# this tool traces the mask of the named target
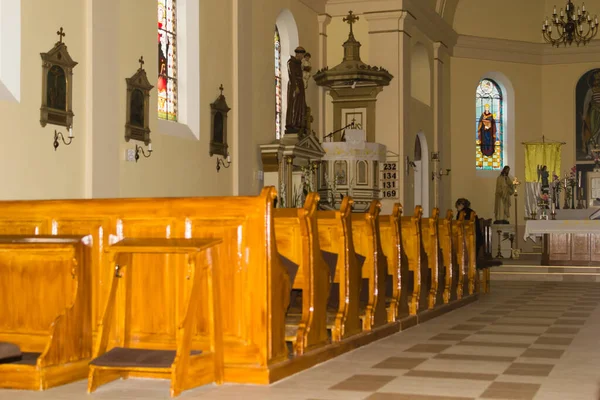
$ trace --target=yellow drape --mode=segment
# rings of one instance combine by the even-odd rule
[[[549,180],[552,181],[552,174],[554,173],[559,176],[561,176],[561,143],[540,143],[536,144],[525,144],[525,178],[526,182],[538,182],[537,167],[539,166],[546,165],[549,173],[550,173]]]

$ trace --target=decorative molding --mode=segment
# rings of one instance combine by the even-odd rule
[[[480,37],[465,35],[459,35],[457,43],[454,47],[452,52],[453,57],[483,60],[508,62],[525,64],[542,65],[568,64],[581,63],[600,62],[600,40],[593,40],[588,45],[579,47],[553,47],[546,43],[536,43],[503,39]]]
[[[357,15],[368,14],[372,16],[378,14],[384,15],[387,13],[407,13],[415,19],[411,24],[421,31],[425,35],[434,42],[442,42],[451,49],[455,45],[458,35],[453,29],[434,9],[430,9],[422,0],[371,0],[367,1],[361,0],[328,0],[326,9],[327,13],[335,17],[345,16],[350,8]]]

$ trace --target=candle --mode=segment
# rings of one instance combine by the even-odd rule
[[[579,171],[578,174],[578,185],[579,187],[583,186],[581,184],[581,171]]]
[[[148,145],[148,151],[150,151],[151,153],[152,149],[152,145],[150,142]]]
[[[73,134],[73,129],[71,125],[69,128],[69,132],[68,136],[69,138],[73,138],[74,137]]]
[[[226,159],[229,164],[231,162],[231,158],[229,154],[228,154]]]

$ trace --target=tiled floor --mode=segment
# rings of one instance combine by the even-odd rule
[[[478,302],[357,350],[267,387],[238,385],[208,386],[185,392],[180,399],[275,399],[298,400],[382,400],[535,399],[560,400],[597,399],[600,380],[600,284],[569,282],[528,282],[494,281],[491,295],[482,296]],[[92,395],[85,394],[86,382],[82,381],[40,393],[0,390],[0,399],[20,400],[41,399],[168,399],[168,382],[149,380],[130,380],[109,383]]]

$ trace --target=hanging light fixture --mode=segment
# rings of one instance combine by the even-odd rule
[[[581,44],[585,45],[596,36],[598,29],[598,20],[597,16],[592,17],[586,9],[584,2],[581,9],[573,4],[571,0],[568,0],[566,6],[565,10],[561,9],[559,15],[555,5],[552,17],[549,21],[548,17],[543,23],[542,30],[544,40],[554,46],[558,47],[562,44],[565,46],[574,42],[579,46]],[[553,37],[554,32],[558,34]]]

